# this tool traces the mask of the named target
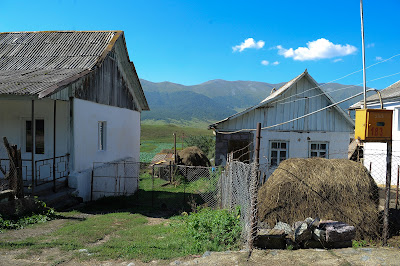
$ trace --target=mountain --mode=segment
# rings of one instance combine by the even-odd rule
[[[200,124],[211,123],[225,118],[258,103],[268,96],[273,88],[280,88],[285,82],[274,84],[262,82],[248,81],[229,81],[218,79],[205,82],[197,85],[187,86],[170,82],[162,82],[156,83],[141,79],[140,81],[150,107],[150,111],[142,113],[142,120],[146,123],[161,123],[188,124],[191,120],[195,124]],[[335,101],[339,101],[357,93],[362,91],[362,87],[335,83],[326,84],[320,83],[321,88],[330,94]],[[360,100],[362,96],[345,102],[339,105],[346,110],[350,105]]]

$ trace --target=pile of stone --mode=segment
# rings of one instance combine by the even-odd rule
[[[356,235],[355,227],[342,222],[330,220],[324,220],[308,218],[303,221],[297,221],[291,227],[288,223],[278,222],[272,229],[267,227],[269,225],[260,224],[255,243],[258,248],[269,249],[284,249],[289,247],[289,246],[295,249],[302,248],[337,248],[352,247],[352,241]]]

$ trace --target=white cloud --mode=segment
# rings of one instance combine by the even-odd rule
[[[328,40],[321,37],[320,39],[313,41],[307,43],[307,47],[299,47],[296,49],[291,48],[287,50],[280,45],[276,46],[278,50],[278,54],[282,55],[287,58],[292,58],[295,60],[302,61],[323,59],[349,55],[355,53],[358,49],[354,46],[347,44],[346,45],[334,44]]]
[[[375,47],[375,43],[369,43],[368,45],[367,43],[367,48],[371,48]]]
[[[234,52],[238,51],[241,52],[246,49],[252,48],[255,49],[261,49],[263,46],[264,48],[265,42],[261,40],[260,40],[256,42],[255,41],[253,38],[247,38],[246,40],[239,45],[232,47],[233,51]]]
[[[261,64],[266,66],[269,65],[269,61],[265,60],[263,60],[262,59]]]
[[[341,58],[337,58],[339,59],[334,59],[333,62],[336,62],[334,63],[339,62],[343,61],[343,59]]]
[[[380,61],[384,60],[383,59],[382,57],[378,56],[376,56],[375,60]]]
[[[273,65],[278,65],[279,63],[280,62],[276,61],[271,64]]]

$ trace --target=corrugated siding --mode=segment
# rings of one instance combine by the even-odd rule
[[[218,125],[218,130],[228,130],[255,129],[258,122],[262,122],[262,127],[272,126],[304,115],[332,104],[325,95],[319,95],[323,92],[319,89],[313,89],[313,84],[305,77],[303,77],[281,96],[277,100],[270,103],[265,107],[256,109],[235,118],[226,121]],[[295,131],[325,131],[348,132],[352,131],[352,127],[343,116],[343,115],[333,108],[331,108],[299,120],[269,129],[270,130]],[[301,96],[297,94],[304,92]]]

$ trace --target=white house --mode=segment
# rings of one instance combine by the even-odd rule
[[[134,66],[128,55],[123,31],[47,31],[43,32],[20,32],[0,33],[0,137],[7,137],[10,143],[16,144],[22,151],[24,183],[34,189],[44,183],[60,181],[68,179],[69,186],[77,189],[78,195],[88,201],[90,193],[91,171],[94,162],[107,162],[121,160],[125,158],[139,162],[140,132],[140,113],[149,108]],[[0,164],[7,168],[7,156],[0,140]]]
[[[397,176],[399,175],[400,165],[400,81],[399,81],[380,91],[385,110],[386,109],[393,110],[392,137],[392,172],[391,185],[397,185]],[[386,183],[386,161],[387,147],[386,143],[372,142],[362,143],[363,147],[363,162],[366,168],[370,170],[372,176],[377,183],[382,185]],[[380,102],[377,94],[375,93],[367,98],[367,107],[373,109],[381,109]],[[349,107],[352,109],[358,109],[362,107],[363,103],[361,101]]]
[[[271,91],[270,95],[256,105],[209,126],[216,134],[216,165],[225,165],[227,153],[234,152],[234,158],[244,161],[253,160],[255,140],[255,129],[259,122],[262,128],[260,150],[260,166],[268,177],[279,163],[288,158],[304,158],[313,157],[336,158],[347,158],[350,135],[354,130],[354,122],[340,107],[334,106],[306,117],[295,120],[297,118],[333,104],[331,97],[322,90],[314,79],[305,71],[278,89]],[[290,120],[294,121],[288,123],[283,123]]]

